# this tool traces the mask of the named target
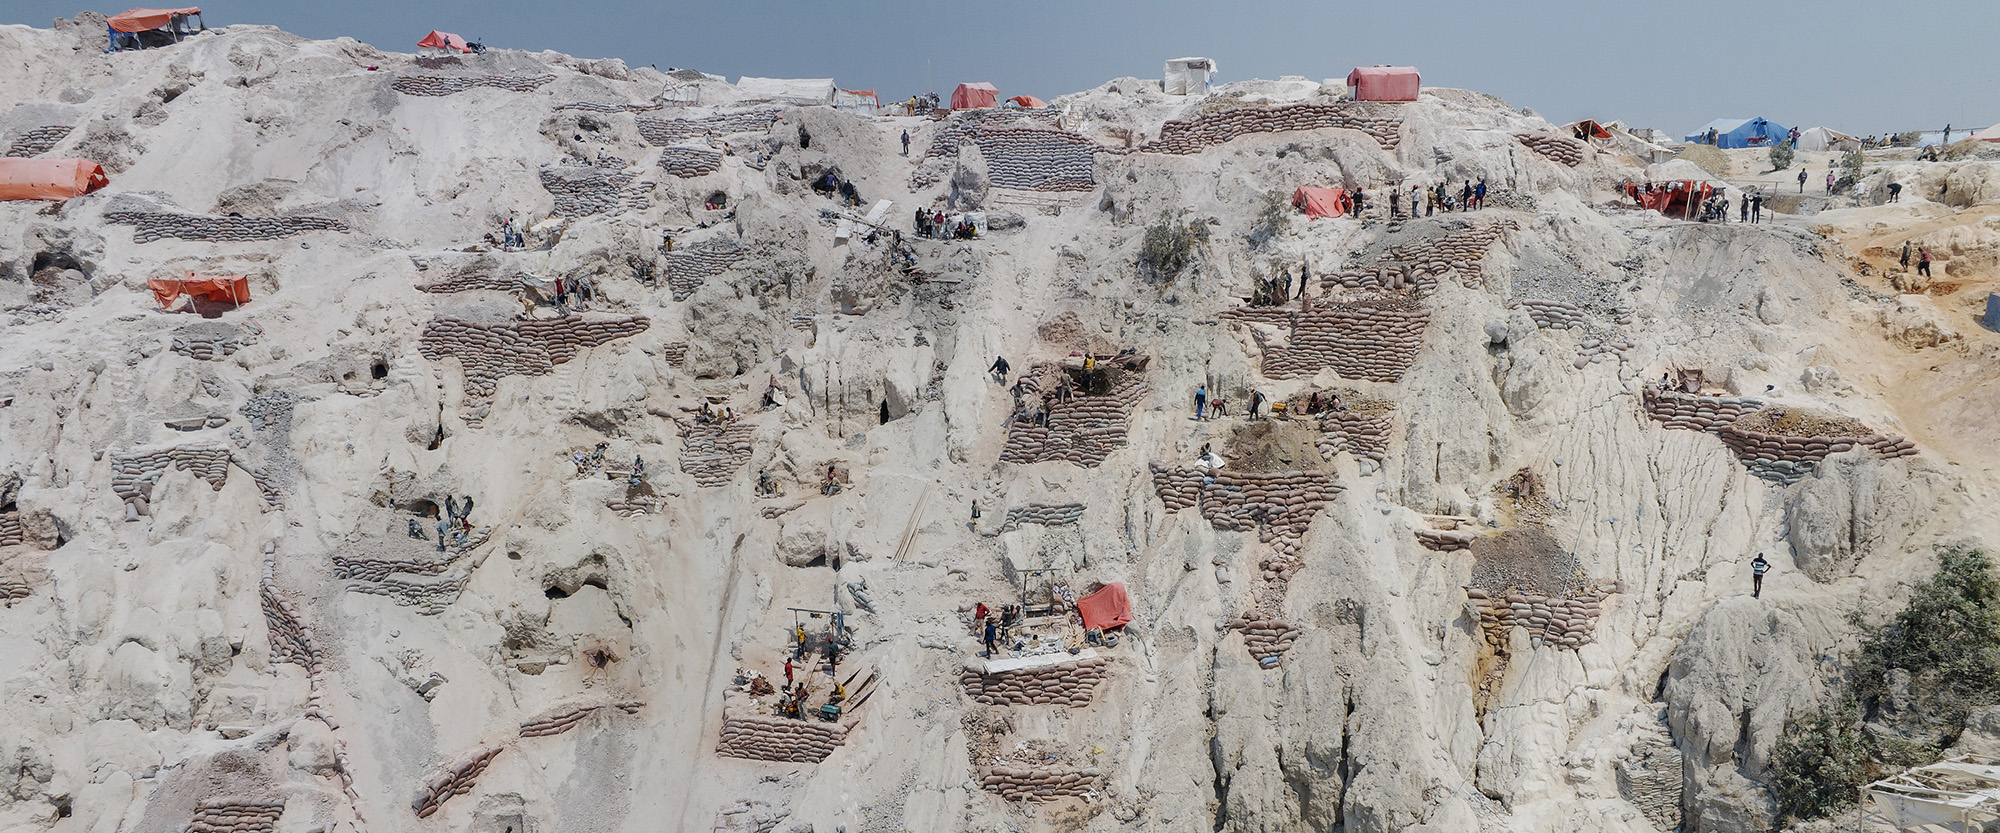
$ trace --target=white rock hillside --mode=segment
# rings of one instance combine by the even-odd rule
[[[1853,634],[1849,611],[1888,612],[1940,542],[1993,541],[1994,446],[1995,336],[1921,294],[1894,298],[1827,229],[1891,216],[1830,214],[1760,226],[1689,224],[1619,205],[1641,163],[1566,141],[1538,116],[1477,92],[1429,88],[1412,104],[1354,103],[1312,83],[1250,82],[1188,99],[1130,77],[1056,100],[1050,109],[889,118],[755,99],[713,76],[506,50],[441,60],[233,25],[166,49],[101,55],[101,25],[56,27],[0,26],[0,147],[103,163],[111,186],[64,203],[0,202],[0,830],[43,831],[1440,831],[1762,831],[1772,811],[1760,780],[1786,717],[1816,704]],[[971,612],[1053,577],[1077,595],[1122,582],[1134,617],[1114,642],[1071,655],[1067,615],[1034,619],[1018,660],[985,665]],[[794,665],[814,708],[845,682],[838,720],[787,718],[775,693],[796,636],[794,608],[840,611],[852,637],[831,678],[818,652]],[[203,315],[160,312],[146,282],[184,273],[249,275],[252,302]],[[1387,189],[1482,182],[1487,208],[1391,221]],[[1310,221],[1283,203],[1298,185],[1371,189],[1364,215]],[[1142,278],[1144,238],[1165,217],[1197,232],[1184,270]],[[977,239],[919,238],[916,210],[977,212]],[[440,542],[433,511],[468,505],[466,535]],[[1289,407],[1284,419],[1246,420],[1252,392]],[[1776,565],[1752,599],[1749,559],[1761,551]],[[698,107],[661,104],[668,86],[701,90]],[[1199,385],[1227,416],[1191,420]],[[525,247],[483,241],[512,219]],[[851,182],[858,208],[812,186]],[[831,620],[801,619],[817,651]],[[555,307],[556,280],[588,297]]]

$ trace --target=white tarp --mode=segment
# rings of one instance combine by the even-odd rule
[[[1006,658],[987,661],[983,663],[983,672],[990,674],[1029,669],[1081,660],[1095,659],[1098,655],[1092,648],[1085,648],[1076,654],[1071,654],[1066,651],[1060,651],[1017,658]]]
[[[1824,151],[1829,150],[1852,151],[1859,150],[1860,144],[1858,138],[1824,127],[1814,127],[1801,131],[1796,149],[1811,151]]]
[[[891,200],[881,199],[876,202],[864,218],[865,222],[871,225],[880,226],[884,223],[893,204]]]
[[[1211,59],[1202,57],[1183,57],[1166,61],[1163,71],[1163,89],[1169,95],[1205,95],[1209,93],[1210,79],[1217,70],[1217,63]]]
[[[743,76],[736,83],[737,90],[743,98],[755,100],[768,100],[799,104],[827,104],[832,102],[835,90],[834,79],[786,79]]]

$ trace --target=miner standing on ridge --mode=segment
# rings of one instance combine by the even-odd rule
[[[1753,598],[1760,597],[1764,575],[1769,568],[1769,563],[1760,552],[1753,560],[1751,564],[1753,571]]]

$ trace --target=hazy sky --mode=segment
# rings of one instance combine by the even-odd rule
[[[1714,118],[1763,116],[1786,126],[1825,125],[1860,134],[1919,129],[1982,128],[2000,120],[1994,34],[2000,31],[2000,3],[1987,0],[1769,2],[1765,0],[1650,2],[1626,0],[1379,0],[1375,2],[1010,0],[1006,2],[719,2],[388,0],[333,2],[216,0],[202,4],[210,24],[265,23],[316,39],[350,36],[386,49],[408,52],[427,30],[438,27],[495,46],[624,59],[634,66],[690,67],[728,76],[834,77],[843,88],[876,89],[885,101],[974,79],[992,81],[1007,95],[1026,93],[1048,98],[1122,76],[1159,77],[1162,59],[1197,54],[1218,61],[1221,81],[1288,75],[1341,78],[1356,64],[1415,64],[1427,85],[1470,88],[1496,94],[1558,122],[1589,116],[1660,128],[1677,136]],[[77,0],[3,0],[0,22],[42,26],[78,10]]]

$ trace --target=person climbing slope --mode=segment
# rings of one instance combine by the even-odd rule
[[[1202,420],[1206,418],[1206,409],[1208,400],[1208,396],[1205,384],[1198,387],[1194,400],[1197,420]]]

